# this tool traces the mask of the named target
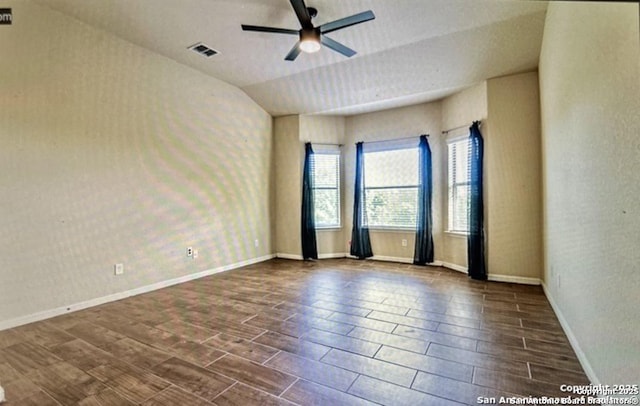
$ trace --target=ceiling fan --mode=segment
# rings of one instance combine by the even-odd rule
[[[374,19],[376,17],[371,10],[363,12],[315,27],[312,22],[312,18],[316,17],[318,12],[315,8],[306,6],[303,0],[289,0],[296,14],[302,28],[298,30],[248,25],[243,24],[241,28],[245,31],[253,31],[297,35],[299,36],[299,40],[286,56],[285,60],[290,61],[294,61],[301,52],[311,53],[316,52],[324,45],[333,50],[345,56],[350,57],[356,54],[355,51],[340,43],[326,36],[328,33]]]

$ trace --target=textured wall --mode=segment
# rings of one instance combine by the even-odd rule
[[[537,72],[533,72],[487,80],[488,121],[482,130],[485,137],[485,189],[487,249],[487,266],[489,274],[506,275],[539,279],[543,268],[542,237],[541,151],[539,90]]]
[[[290,116],[274,118],[274,164],[275,182],[276,240],[275,245],[277,253],[290,255],[301,256],[301,192],[304,151],[299,140],[299,133],[300,129],[299,116]]]
[[[464,127],[449,134],[454,137],[464,133],[468,135],[468,128],[472,122],[477,120],[485,121],[487,116],[487,90],[486,81],[446,98],[442,102],[442,125],[443,131],[460,127]],[[467,267],[467,240],[465,236],[444,233],[441,260],[445,262],[463,267]],[[447,199],[448,189],[447,179],[442,184],[442,190],[443,196],[441,209],[444,214],[443,227],[447,228],[447,217],[448,203]],[[447,148],[446,143],[443,147],[443,158],[441,162],[441,170],[447,177]]]
[[[572,332],[580,354],[587,363],[591,377],[605,384],[637,384],[640,380],[640,342],[638,309],[640,305],[640,181],[640,85],[639,12],[637,4],[553,3],[549,4],[540,64],[543,148],[545,282],[548,293]]]
[[[276,216],[276,253],[297,257],[301,257],[300,227],[302,180],[302,174],[304,162],[304,142],[338,144],[343,142],[345,127],[345,117],[323,116],[296,116],[279,117],[274,119],[275,172]],[[344,254],[344,230],[350,226],[344,224],[344,204],[341,215],[342,227],[337,229],[318,229],[316,235],[318,252],[319,256],[337,254]],[[344,186],[344,177],[342,177],[342,189]],[[343,198],[344,188],[341,194]]]
[[[302,115],[300,118],[300,145],[309,141],[313,143],[343,144],[345,135],[345,117],[333,116],[308,116]],[[344,244],[346,232],[350,232],[351,224],[345,223],[345,205],[341,204],[341,228],[337,229],[332,229],[318,230],[317,237],[318,252],[319,256],[345,253],[346,249]],[[341,188],[340,192],[342,204],[344,201],[344,189],[346,180],[344,177],[344,163],[345,155],[341,153]],[[341,148],[341,152],[343,152],[345,148]],[[319,145],[316,149],[321,148]]]
[[[445,149],[441,134],[441,108],[439,102],[434,102],[378,112],[347,117],[346,122],[346,140],[343,152],[345,164],[345,186],[344,206],[347,211],[345,218],[345,224],[349,225],[346,232],[347,243],[351,238],[351,227],[353,215],[353,200],[354,192],[353,187],[355,176],[355,143],[361,141],[367,142],[394,139],[408,137],[417,137],[422,134],[430,134],[429,142],[432,151],[433,169],[433,202],[434,208],[441,206],[444,197],[442,193],[442,182],[446,182],[446,174],[441,163]],[[415,231],[381,231],[371,230],[370,235],[374,255],[409,260],[413,259],[415,239]],[[438,210],[433,210],[435,259],[440,260],[442,245],[442,212]],[[402,239],[407,239],[408,243],[406,247],[401,246]]]
[[[22,1],[13,7],[14,25],[3,27],[0,43],[0,211],[0,321],[7,320],[258,257],[272,253],[270,230],[271,117],[238,89],[49,10]],[[197,261],[184,256],[187,245],[200,250]],[[113,274],[114,263],[124,263],[125,274],[116,278]]]

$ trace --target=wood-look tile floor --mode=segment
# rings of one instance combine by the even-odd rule
[[[468,280],[465,275],[441,268],[342,259],[311,262],[272,260],[78,312],[0,332],[0,380],[10,405],[294,405],[445,405],[476,404],[477,397],[524,396],[563,396],[559,384],[589,384],[587,379],[540,287]]]

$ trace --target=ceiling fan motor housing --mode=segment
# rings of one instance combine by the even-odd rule
[[[320,37],[321,33],[319,28],[314,28],[310,29],[301,29],[300,32],[300,40],[303,41],[313,41],[320,42]]]
[[[318,51],[321,47],[321,41],[320,37],[321,33],[319,28],[313,28],[309,29],[300,29],[300,39],[299,46],[304,52],[311,53]]]
[[[249,25],[242,24],[242,29],[246,31],[256,31],[299,36],[299,40],[289,52],[285,58],[288,62],[296,59],[301,52],[310,53],[319,51],[323,45],[334,51],[339,53],[347,57],[352,57],[357,52],[340,43],[324,35],[338,30],[375,19],[375,16],[371,10],[366,11],[320,25],[321,26],[315,27],[311,20],[318,15],[318,11],[315,7],[306,7],[304,0],[289,0],[295,12],[301,27],[300,30]]]

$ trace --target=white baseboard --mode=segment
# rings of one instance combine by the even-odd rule
[[[329,259],[342,258],[346,258],[348,254],[346,253],[329,253],[327,254],[318,254],[318,258],[321,259]]]
[[[382,256],[374,255],[374,256],[370,258],[373,260],[389,262],[405,263],[409,264],[413,264],[413,258],[400,257]]]
[[[302,256],[302,255],[297,254],[277,253],[275,256],[277,258],[295,260],[304,260],[304,259]]]
[[[467,267],[462,266],[455,264],[446,262],[442,262],[442,266],[446,268],[460,272],[466,274],[468,271]]]
[[[540,279],[535,278],[504,275],[488,274],[488,280],[493,281],[532,285],[540,285]],[[385,256],[375,255],[369,259],[378,261],[411,264],[413,264],[413,258]],[[432,266],[439,266],[454,270],[463,273],[467,273],[467,267],[441,261],[435,261],[426,265]],[[334,253],[332,254],[319,254],[319,259],[340,258],[345,258],[356,259],[358,258],[347,253]],[[275,257],[279,258],[295,260],[303,260],[303,256],[295,254],[277,253]]]
[[[507,275],[489,274],[488,279],[489,281],[504,282],[521,284],[532,285],[540,285],[541,281],[539,278],[523,277]],[[450,263],[443,262],[442,266],[463,273],[468,273],[468,268],[466,267]]]
[[[219,273],[266,261],[275,257],[271,254],[219,267],[152,284],[129,290],[93,299],[35,313],[3,321],[0,321],[0,331],[11,328],[47,319],[68,313],[73,312],[145,293],[208,276]]]
[[[398,263],[413,264],[413,258],[401,257],[383,256],[375,255],[367,259],[385,262],[393,262]],[[426,265],[431,266],[437,266],[435,267],[443,266],[443,263],[440,261],[435,261]],[[345,254],[346,258],[354,259],[358,259],[357,257],[349,254]]]
[[[318,259],[327,259],[344,258],[348,256],[348,254],[344,253],[328,253],[324,254],[318,254]],[[305,259],[301,255],[297,254],[277,253],[275,257],[284,259],[297,260],[301,260]]]
[[[575,335],[563,315],[560,309],[551,295],[545,283],[541,280],[541,284],[545,294],[565,333],[585,373],[593,385],[600,385],[601,382],[596,375],[587,358],[580,346]]]
[[[488,274],[488,281],[504,282],[520,284],[531,285],[540,285],[541,283],[540,279],[538,278],[525,277],[506,275]]]

